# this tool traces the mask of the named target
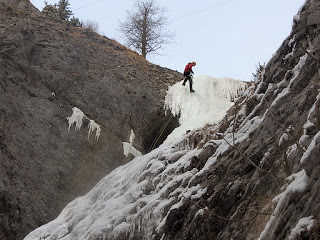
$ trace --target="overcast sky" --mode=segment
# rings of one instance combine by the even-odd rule
[[[214,77],[228,77],[248,81],[252,81],[252,75],[256,70],[258,63],[267,63],[291,31],[293,17],[297,14],[300,8],[306,0],[202,0],[198,1],[184,0],[155,0],[158,5],[167,9],[167,15],[169,24],[167,28],[174,33],[175,37],[172,44],[164,46],[158,55],[151,55],[146,58],[151,62],[175,70],[182,72],[186,64],[190,61],[197,61],[197,66],[193,68],[196,75],[206,75]],[[88,20],[97,22],[99,33],[109,38],[114,39],[123,44],[124,40],[118,30],[120,21],[124,21],[127,15],[126,11],[132,9],[135,0],[69,0],[72,13],[82,21]],[[44,0],[30,0],[40,11],[44,6]],[[46,0],[50,4],[58,3],[58,0]]]

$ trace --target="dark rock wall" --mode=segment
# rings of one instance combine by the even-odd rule
[[[141,57],[112,40],[85,29],[71,27],[62,22],[53,21],[43,16],[27,1],[0,1],[0,164],[0,239],[21,239],[30,231],[56,217],[63,207],[74,198],[87,192],[104,176],[113,169],[129,160],[123,154],[122,141],[129,141],[131,128],[136,136],[135,147],[142,152],[147,152],[154,138],[167,118],[164,114],[163,107],[166,90],[168,86],[182,79],[181,74],[149,63]],[[84,121],[81,131],[75,132],[74,127],[68,132],[68,122],[66,118],[71,116],[73,107],[78,107],[91,119],[103,127],[98,143],[92,134],[88,140],[88,121]],[[175,119],[166,131],[170,132],[177,124]]]

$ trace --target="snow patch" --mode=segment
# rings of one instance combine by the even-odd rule
[[[281,193],[275,197],[272,201],[272,202],[277,205],[273,213],[270,218],[269,222],[266,224],[265,228],[258,239],[259,240],[261,240],[265,238],[268,234],[271,229],[272,224],[276,217],[284,206],[286,197],[291,193],[303,193],[307,187],[307,183],[309,178],[306,173],[305,170],[301,170],[301,171],[291,175],[291,176],[287,177],[286,180],[291,183],[285,188],[284,192]]]
[[[310,217],[301,218],[298,223],[291,231],[289,238],[289,240],[292,240],[299,239],[298,236],[300,236],[302,232],[309,232],[314,225],[315,223],[315,219],[314,221],[313,216],[308,216]]]
[[[290,52],[290,53],[286,55],[283,59],[284,60],[285,60],[289,59],[293,57],[293,52]],[[290,47],[290,44],[289,45]]]
[[[287,133],[282,133],[284,134],[280,137],[279,142],[279,143],[280,148],[283,144],[283,143],[288,141],[289,137]]]
[[[299,62],[295,66],[292,71],[293,71],[293,76],[291,80],[290,81],[289,85],[285,88],[277,95],[276,99],[272,102],[271,107],[276,105],[280,99],[281,99],[286,96],[286,95],[290,93],[290,90],[294,81],[295,81],[298,76],[300,72],[300,71],[305,64],[306,60],[308,56],[308,54],[303,55],[305,56],[300,57],[300,58]]]
[[[313,138],[310,144],[307,149],[304,153],[300,160],[301,163],[304,163],[310,156],[312,152],[318,144],[320,141],[320,130]]]

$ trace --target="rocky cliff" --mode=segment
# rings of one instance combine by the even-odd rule
[[[319,91],[320,71],[320,2],[316,0],[307,0],[294,18],[292,31],[260,74],[252,87],[235,103],[224,120],[219,124],[191,132],[182,140],[169,145],[165,145],[140,158],[136,158],[124,166],[117,169],[108,175],[86,195],[71,202],[61,213],[58,218],[28,235],[27,239],[76,239],[80,236],[86,239],[166,239],[170,240],[211,239],[258,239],[262,240],[289,239],[320,239],[320,221],[319,217],[320,201],[320,181],[319,177],[320,165],[320,95]],[[124,171],[130,175],[124,176]]]
[[[0,239],[21,239],[30,231],[54,218],[68,202],[91,189],[99,180],[114,168],[133,159],[123,155],[122,142],[128,142],[132,129],[135,135],[134,147],[142,153],[147,152],[154,138],[167,118],[164,114],[163,106],[167,87],[182,79],[182,74],[149,63],[140,56],[114,41],[84,28],[71,27],[62,22],[54,21],[45,17],[26,0],[5,1],[0,0],[0,164]],[[71,117],[75,106],[85,114],[81,131],[75,131],[73,125],[69,132],[67,117]],[[98,141],[94,138],[95,133],[88,136],[88,126],[91,119],[102,128]],[[178,123],[173,120],[163,137],[171,131]]]
[[[266,66],[253,86],[239,99],[223,121],[217,125],[190,132],[184,140],[160,148],[119,168],[108,175],[86,195],[71,202],[54,221],[32,232],[27,239],[145,239],[273,239],[320,239],[319,213],[320,205],[320,161],[320,96],[319,92],[320,70],[320,4],[318,0],[307,0],[294,18],[292,31]],[[149,69],[171,77],[173,72],[148,64],[141,58],[112,41],[82,29],[75,29],[16,9],[4,4],[0,4],[6,19],[14,19],[11,24],[1,25],[9,34],[1,34],[1,78],[1,104],[1,145],[1,183],[1,227],[5,227],[2,236],[10,238],[20,237],[29,230],[53,217],[53,213],[72,196],[79,194],[73,187],[80,187],[83,182],[82,192],[88,189],[90,180],[84,181],[95,169],[106,165],[96,154],[102,156],[107,145],[111,153],[105,159],[112,165],[113,154],[111,149],[128,137],[131,127],[140,138],[137,116],[146,110],[145,119],[155,120],[148,94],[140,97],[140,91],[124,83],[139,78],[140,89],[149,89],[142,94],[152,93],[160,97],[166,89],[166,82],[157,81],[161,86],[154,86],[154,81],[148,80]],[[72,106],[77,106],[104,128],[97,144],[93,139],[87,140],[87,131],[67,132],[66,117],[71,115]],[[122,119],[120,113],[131,111],[113,103],[120,101],[125,96],[132,106],[132,116],[124,115],[131,126],[120,127],[121,122],[114,123],[112,119]],[[102,60],[107,61],[109,53],[113,61],[105,65],[96,64]],[[132,63],[134,68],[121,64],[119,59]],[[127,70],[111,72],[112,66]],[[139,139],[137,148],[143,149],[143,140]],[[122,92],[119,96],[112,92],[115,88]],[[142,107],[143,102],[148,101],[149,107]],[[115,204],[115,209],[108,208],[109,204]],[[78,59],[74,51],[81,52]],[[121,89],[116,86],[124,81]],[[73,50],[73,44],[80,46]],[[119,111],[113,108],[119,106]]]

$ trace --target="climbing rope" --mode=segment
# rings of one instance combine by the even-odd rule
[[[171,115],[168,119],[164,124],[154,139],[149,150],[150,153],[153,149],[154,149],[156,144],[162,135],[164,131],[173,117],[173,114],[171,114]],[[181,104],[184,96],[185,96],[186,93],[188,89],[187,87],[184,93],[181,98],[180,102],[179,102],[178,106],[179,108]]]
[[[150,148],[149,151],[150,153],[153,150],[157,142],[161,136],[171,120],[173,116],[174,115],[171,115],[162,127],[154,139]]]

